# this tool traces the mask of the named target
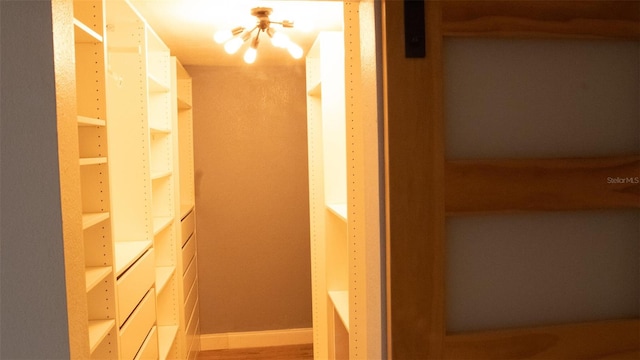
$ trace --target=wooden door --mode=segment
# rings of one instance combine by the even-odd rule
[[[463,214],[567,213],[573,211],[601,211],[605,209],[629,209],[636,214],[640,206],[640,151],[623,152],[602,156],[489,158],[461,159],[450,158],[447,154],[445,79],[448,70],[445,66],[443,44],[451,38],[488,39],[574,39],[611,42],[624,41],[637,42],[640,38],[640,3],[636,1],[427,1],[425,7],[426,57],[406,58],[404,46],[404,2],[387,0],[383,4],[383,56],[385,97],[385,173],[386,190],[388,347],[390,358],[403,359],[638,358],[640,345],[640,323],[637,317],[545,324],[455,332],[448,329],[447,268],[451,259],[447,259],[447,220]],[[609,177],[625,181],[606,181]]]

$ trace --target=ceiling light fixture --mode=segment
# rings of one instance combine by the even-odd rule
[[[258,30],[244,56],[244,61],[249,64],[253,63],[256,59],[260,33],[266,32],[274,46],[287,49],[290,54],[293,58],[298,59],[302,57],[303,51],[301,47],[295,43],[291,41],[287,35],[281,32],[277,32],[270,25],[275,24],[281,25],[284,28],[293,28],[293,22],[286,20],[279,22],[271,21],[269,18],[273,10],[266,7],[256,7],[251,10],[251,15],[257,17],[257,24],[251,30],[247,30],[243,27],[239,26],[230,30],[223,30],[219,31],[214,34],[214,40],[220,44],[224,44],[225,51],[230,54],[235,54],[242,46],[245,42],[251,38],[253,31]]]

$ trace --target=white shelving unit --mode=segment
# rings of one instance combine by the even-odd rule
[[[173,56],[172,61],[172,89],[175,89],[175,123],[178,130],[178,152],[179,191],[180,242],[181,252],[179,261],[180,265],[179,270],[182,281],[181,295],[184,311],[180,313],[181,323],[185,324],[186,333],[185,340],[185,358],[194,360],[200,349],[199,332],[199,311],[197,269],[197,260],[195,222],[195,193],[194,170],[193,134],[192,95],[192,81],[190,76],[179,61]]]
[[[336,359],[349,357],[349,289],[347,227],[348,220],[347,207],[346,125],[345,112],[344,59],[344,33],[336,32],[321,32],[307,55],[307,94],[309,163],[310,215],[312,261],[312,283],[314,334],[314,350],[316,358]]]
[[[360,15],[366,11],[373,19],[374,3],[343,1],[344,32],[321,32],[306,57],[307,84],[308,144],[310,224],[314,359],[373,359],[384,358],[383,315],[380,266],[381,234],[378,184],[379,174],[377,166],[379,143],[377,109],[365,108],[364,103],[373,104],[377,102],[376,76],[373,64],[363,65],[362,47],[353,45],[369,40],[371,49],[375,49],[374,33],[360,31],[361,22],[368,17]]]
[[[127,0],[69,0],[73,5],[73,24],[76,84],[75,94],[77,103],[78,165],[80,169],[82,236],[83,258],[67,260],[82,262],[83,273],[68,273],[67,278],[84,279],[68,283],[83,284],[83,288],[68,293],[86,293],[87,317],[86,326],[70,326],[71,352],[84,358],[161,359],[178,359],[195,358],[199,349],[197,340],[198,328],[196,261],[194,227],[193,160],[192,137],[190,79],[181,65],[176,73],[177,60],[171,56],[168,48]],[[183,241],[183,231],[190,231],[186,236],[194,241]],[[185,176],[184,188],[180,187],[180,176]]]
[[[86,355],[94,357],[114,357],[118,355],[116,322],[116,296],[111,224],[110,187],[110,176],[108,164],[107,122],[106,103],[106,85],[104,80],[105,54],[103,9],[101,3],[96,1],[74,1],[74,31],[76,67],[76,84],[79,163],[82,200],[82,219],[84,256],[85,278],[88,311],[87,328],[89,342]]]

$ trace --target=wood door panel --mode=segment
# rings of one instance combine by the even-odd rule
[[[382,13],[385,102],[385,190],[386,194],[388,343],[390,359],[507,359],[530,358],[560,359],[579,358],[627,358],[637,356],[640,348],[640,321],[636,319],[456,334],[447,334],[445,319],[446,242],[444,229],[447,215],[512,211],[574,210],[604,208],[638,208],[640,185],[633,183],[640,170],[640,158],[637,154],[610,158],[572,159],[537,159],[445,160],[443,86],[445,72],[442,60],[442,43],[445,36],[516,38],[640,39],[640,1],[426,1],[426,58],[404,58],[403,1],[385,0]],[[625,183],[607,183],[608,177],[633,179]]]
[[[588,38],[609,38],[636,39],[640,38],[640,3],[635,1],[444,1],[443,6],[443,32],[445,36],[530,37]]]
[[[426,2],[427,59],[405,59],[402,37],[404,33],[403,20],[403,1],[384,2],[386,20],[385,31],[387,40],[384,45],[387,70],[384,75],[385,86],[398,92],[397,96],[390,96],[385,106],[388,120],[385,124],[385,161],[387,208],[386,222],[392,239],[387,245],[387,266],[392,270],[388,275],[389,293],[394,294],[386,301],[392,313],[388,322],[388,332],[393,338],[389,346],[389,357],[397,359],[442,359],[443,330],[445,326],[444,309],[444,236],[445,232],[444,193],[444,171],[442,63],[442,38],[439,33],[441,16],[439,1]],[[419,161],[421,166],[414,166],[413,161]],[[414,99],[420,93],[420,100]]]
[[[528,211],[550,211],[631,208],[640,208],[640,155],[606,158],[530,159],[468,160],[448,161],[445,165],[445,206],[448,215],[477,213]]]
[[[640,321],[636,319],[626,320],[605,321],[531,328],[515,329],[459,334],[450,334],[445,337],[445,358],[459,360],[468,359],[472,360],[489,359],[575,359],[623,358],[637,353],[638,338],[640,334]]]

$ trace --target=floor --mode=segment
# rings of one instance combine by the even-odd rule
[[[304,344],[302,345],[292,345],[245,349],[237,349],[217,350],[201,351],[196,359],[201,360],[313,360],[313,348],[312,344]]]

